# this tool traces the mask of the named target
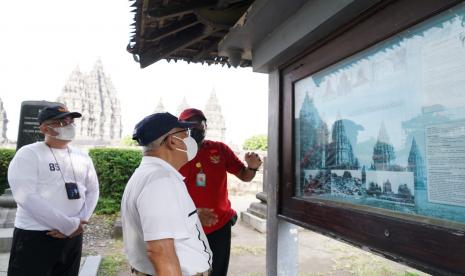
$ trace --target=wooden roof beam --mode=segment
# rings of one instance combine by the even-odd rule
[[[191,13],[196,9],[212,7],[215,7],[217,3],[217,0],[197,0],[189,3],[177,4],[173,4],[166,6],[161,6],[155,7],[147,11],[147,14],[151,17],[156,18],[154,19],[160,20],[168,18],[175,17]]]
[[[146,51],[140,54],[140,65],[142,69],[164,58],[166,58],[173,53],[183,49],[209,36],[214,32],[216,32],[216,29],[208,28],[202,25],[203,24],[198,24],[193,27],[189,28],[180,32],[176,35],[171,37],[165,38],[162,42],[163,47],[151,47]]]
[[[211,36],[215,38],[221,39],[227,34],[227,30],[219,30],[219,31],[212,34]]]
[[[171,24],[164,28],[159,29],[157,28],[151,31],[146,30],[145,41],[148,42],[154,42],[164,38],[168,36],[186,29],[191,27],[199,23],[196,18],[197,17],[193,16],[187,18],[180,21],[177,21]]]
[[[196,61],[201,61],[199,60],[205,57],[208,56],[209,53],[213,50],[217,48],[218,41],[212,41],[201,51],[194,56],[193,57],[192,59]]]

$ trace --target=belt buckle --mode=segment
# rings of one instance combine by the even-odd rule
[[[143,273],[139,271],[132,267],[131,268],[131,273],[135,274],[136,275],[147,276],[148,274]]]

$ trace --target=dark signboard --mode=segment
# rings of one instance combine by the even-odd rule
[[[37,141],[44,141],[44,134],[40,133],[39,126],[37,119],[40,110],[49,105],[58,103],[49,102],[45,101],[23,101],[21,107],[19,127],[18,129],[17,150],[23,146],[29,144],[33,143]]]

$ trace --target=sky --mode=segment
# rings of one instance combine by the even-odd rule
[[[97,59],[101,59],[105,72],[110,76],[121,103],[122,112],[123,136],[131,134],[135,124],[145,116],[152,113],[161,98],[167,111],[175,113],[184,96],[190,106],[203,109],[212,90],[215,90],[225,118],[226,128],[226,140],[240,146],[247,137],[267,133],[268,78],[266,74],[254,73],[251,68],[233,68],[188,63],[180,61],[168,63],[163,60],[144,69],[140,69],[139,65],[126,50],[130,35],[131,15],[128,0],[51,0],[47,1],[25,0],[23,1],[0,1],[0,98],[4,104],[9,122],[7,134],[9,139],[16,140],[21,102],[27,100],[42,100],[55,101],[73,70],[78,66],[82,72],[89,73]]]

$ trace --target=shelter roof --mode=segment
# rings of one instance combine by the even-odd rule
[[[198,62],[210,64],[234,65],[245,67],[251,66],[251,61],[243,59],[240,54],[238,59],[234,61],[230,58],[233,54],[228,56],[219,54],[218,45],[227,33],[246,12],[254,0],[130,0],[134,19],[131,25],[134,29],[127,49],[140,64],[142,69],[162,59],[171,60],[183,60],[189,62]]]

